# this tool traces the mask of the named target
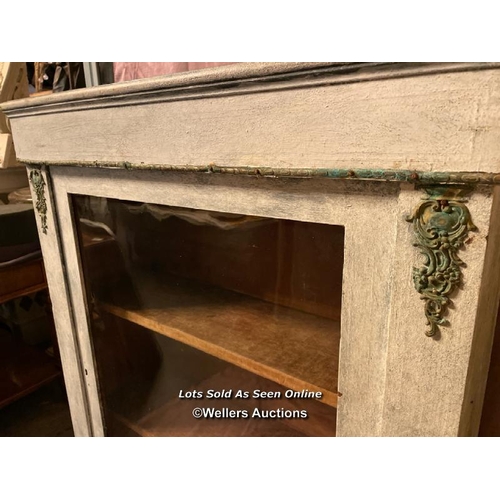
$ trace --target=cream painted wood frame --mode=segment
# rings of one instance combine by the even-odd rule
[[[210,174],[90,168],[50,167],[50,175],[43,169],[49,195],[47,234],[40,232],[61,349],[61,354],[76,435],[103,435],[103,424],[89,330],[89,324],[70,196],[76,194],[310,222],[345,226],[345,249],[339,378],[338,436],[432,436],[475,435],[478,428],[498,296],[498,264],[493,251],[498,242],[497,220],[499,212],[498,188],[476,188],[467,203],[479,232],[461,253],[468,266],[464,271],[464,287],[454,298],[454,306],[449,315],[451,325],[438,340],[426,337],[423,304],[414,288],[411,277],[412,267],[421,260],[413,246],[414,233],[405,218],[420,201],[423,192],[407,184],[321,179],[278,179]]]
[[[71,209],[71,194],[80,194],[345,226],[345,248],[339,377],[338,436],[472,436],[478,433],[500,289],[500,63],[248,63],[14,101],[0,105],[9,120],[18,157],[32,173],[40,170],[45,181],[46,231],[42,222],[43,203],[37,218],[76,435],[102,435],[104,431],[92,351],[83,282]],[[424,304],[413,283],[413,267],[423,265],[413,226],[405,220],[421,202],[425,186],[457,185],[471,189],[464,202],[478,231],[471,231],[459,254],[467,266],[446,313],[449,326],[442,327],[440,339],[427,337]]]

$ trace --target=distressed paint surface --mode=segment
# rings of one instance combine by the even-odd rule
[[[46,210],[48,230],[44,231],[41,219],[37,217],[38,230],[54,317],[65,384],[67,392],[74,432],[78,436],[89,436],[93,434],[88,415],[88,403],[83,374],[81,368],[81,359],[74,326],[72,306],[68,298],[68,277],[66,273],[64,256],[61,247],[59,228],[56,211],[52,196],[52,187],[49,174],[43,169],[37,172],[43,177],[46,194]],[[37,193],[31,184],[32,197],[36,200]],[[29,175],[34,171],[28,169]]]
[[[487,282],[491,302],[498,304],[499,271],[487,267],[487,256],[496,249],[489,245],[489,235],[497,228],[490,228],[493,198],[490,190],[477,190],[471,195],[467,205],[478,231],[472,234],[472,239],[461,253],[468,266],[463,269],[463,287],[451,296],[455,306],[448,311],[449,326],[443,327],[440,339],[426,337],[423,333],[426,327],[426,320],[419,295],[415,291],[412,281],[412,266],[419,266],[422,258],[413,246],[414,236],[412,226],[407,223],[405,218],[410,208],[418,204],[422,196],[419,192],[403,189],[399,197],[398,210],[400,215],[396,221],[395,258],[393,264],[393,282],[391,308],[387,326],[387,351],[382,424],[380,434],[386,436],[452,436],[463,435],[462,427],[467,428],[467,435],[477,435],[482,402],[481,385],[485,382],[489,355],[487,344],[492,339],[496,307],[486,311],[484,305],[485,295],[479,292]],[[466,388],[472,383],[477,397],[466,400]],[[476,349],[483,353],[484,359],[472,361],[471,355]],[[467,417],[462,414],[464,406],[469,406]],[[477,314],[482,310],[484,315]]]
[[[229,89],[219,88],[206,93],[202,83],[188,95],[180,94],[172,100],[156,100],[156,93],[134,94],[134,102],[123,101],[119,107],[108,107],[115,98],[107,95],[87,100],[85,108],[78,108],[68,92],[57,113],[45,114],[44,107],[33,107],[26,116],[9,114],[18,157],[27,161],[112,163],[127,162],[131,164],[196,166],[213,164],[238,168],[247,166],[295,169],[376,169],[427,172],[500,172],[500,70],[487,68],[476,71],[422,74],[415,78],[399,77],[397,72],[390,78],[359,81],[336,86],[337,76],[324,76],[323,86],[309,86],[318,83],[314,78],[303,77],[290,87],[288,82],[261,82],[243,94],[230,94]]]
[[[259,78],[242,84],[234,78],[254,78],[253,70],[234,67],[210,75],[178,76],[174,79],[143,82],[60,95],[34,102],[6,106],[19,157],[32,164],[49,164],[56,193],[56,209],[48,199],[48,232],[45,236],[38,220],[43,252],[55,308],[65,374],[77,434],[100,434],[102,423],[87,322],[85,298],[68,195],[74,193],[216,211],[342,225],[346,227],[339,379],[338,436],[437,436],[476,435],[478,427],[499,292],[500,199],[497,186],[476,187],[466,204],[478,230],[464,250],[463,289],[449,293],[455,307],[446,312],[450,322],[440,339],[424,337],[425,320],[420,299],[412,283],[412,268],[422,260],[413,244],[414,233],[404,217],[421,202],[422,193],[414,188],[429,184],[497,184],[500,173],[500,72],[494,65],[469,68],[465,65],[439,65],[397,69],[374,67],[362,74],[351,68],[319,74],[301,65],[299,77],[273,78],[280,65],[261,69]]]

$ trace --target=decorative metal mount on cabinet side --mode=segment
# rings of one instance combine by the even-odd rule
[[[36,200],[35,207],[40,217],[42,230],[44,234],[47,234],[47,207],[45,195],[45,182],[42,175],[41,170],[35,168],[30,171],[29,177],[33,187],[36,196]]]
[[[421,294],[421,299],[425,301],[425,313],[429,327],[426,336],[433,337],[440,333],[440,327],[448,324],[447,320],[443,317],[450,302],[449,296],[462,282],[462,272],[461,267],[465,267],[465,263],[458,257],[458,252],[465,243],[469,232],[477,229],[472,222],[470,212],[466,206],[464,196],[468,190],[462,188],[442,187],[426,188],[428,197],[417,206],[413,214],[407,218],[407,222],[412,222],[417,241],[413,244],[420,249],[425,258],[422,267],[413,267],[413,279],[416,290]]]

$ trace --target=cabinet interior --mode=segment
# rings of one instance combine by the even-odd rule
[[[334,436],[338,394],[337,383],[344,246],[344,227],[330,225],[130,202],[85,196],[73,196],[73,205],[88,303],[91,332],[107,435],[169,436],[206,435],[257,436]],[[308,418],[193,418],[192,411],[196,407],[254,411],[255,407],[264,415],[270,410],[307,411]],[[256,390],[281,394],[281,398],[236,398],[237,391],[252,393]],[[321,398],[285,398],[286,390],[323,393]],[[207,397],[208,390],[232,392],[230,398],[211,399]],[[180,397],[190,392],[204,393],[204,399]]]

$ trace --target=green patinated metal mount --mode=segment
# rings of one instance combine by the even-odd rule
[[[29,177],[36,195],[36,200],[35,207],[40,217],[42,230],[44,234],[47,234],[47,207],[45,195],[45,182],[41,173],[41,169],[33,169],[30,173]]]
[[[416,290],[421,294],[421,299],[425,301],[425,313],[429,327],[426,336],[433,337],[440,333],[440,327],[450,323],[443,317],[451,301],[449,296],[456,288],[462,284],[462,268],[466,265],[458,256],[458,252],[467,240],[469,231],[477,230],[471,219],[470,212],[464,203],[466,190],[460,188],[440,187],[427,190],[428,197],[417,206],[413,214],[407,218],[407,222],[412,222],[416,238],[414,245],[420,249],[425,259],[422,267],[413,267],[413,279]]]

